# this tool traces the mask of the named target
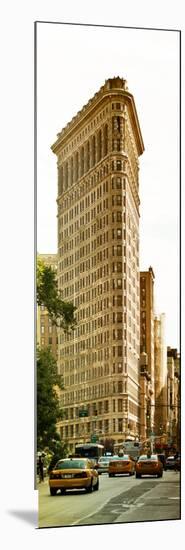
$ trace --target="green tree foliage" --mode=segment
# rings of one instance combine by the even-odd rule
[[[62,376],[57,373],[57,363],[51,352],[50,348],[44,348],[42,349],[38,348],[37,351],[37,448],[42,449],[47,446],[53,451],[52,446],[55,446],[55,442],[60,440],[60,437],[56,430],[56,424],[62,417],[62,411],[60,407],[59,400],[57,392],[59,388],[62,389],[63,385]]]
[[[61,298],[61,294],[58,288],[56,274],[49,265],[48,267],[40,258],[37,261],[37,302],[39,306],[43,305],[48,309],[49,316],[54,324],[62,328],[67,333],[69,329],[73,329],[76,325],[76,320],[74,315],[76,308],[71,302],[64,302]]]

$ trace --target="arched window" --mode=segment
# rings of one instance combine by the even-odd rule
[[[86,171],[88,171],[90,167],[90,149],[89,140],[86,145]]]
[[[79,172],[78,165],[78,157],[79,157],[78,153],[79,152],[75,153],[74,164],[74,181],[76,182],[78,179]]]
[[[73,157],[71,157],[71,161],[70,165],[71,163],[70,169],[71,167],[71,172],[70,176],[71,178],[71,182],[70,182],[72,186],[74,180],[73,165]]]
[[[95,155],[96,141],[95,136],[92,136],[92,143],[91,158],[91,166],[93,167],[95,164]]]
[[[80,153],[80,176],[83,176],[84,174],[84,147],[82,147]]]
[[[106,124],[103,129],[103,156],[106,156],[108,153],[108,125]]]
[[[58,168],[58,195],[60,196],[63,192],[63,166],[62,166]]]
[[[68,188],[68,164],[66,161],[64,169],[65,177],[64,175],[65,181],[65,190],[69,189]]]
[[[97,161],[98,163],[101,159],[102,157],[102,135],[101,130],[100,130],[97,135]]]

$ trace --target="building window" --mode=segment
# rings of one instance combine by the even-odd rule
[[[123,400],[122,399],[118,399],[118,412],[122,412],[123,410]]]
[[[117,322],[120,323],[122,322],[122,312],[117,312]]]
[[[107,399],[104,403],[104,412],[107,413],[109,412],[109,403]]]
[[[118,418],[118,432],[123,432],[123,419],[122,418]]]
[[[122,381],[118,381],[118,393],[122,393],[123,391],[123,382]]]
[[[80,152],[80,176],[83,176],[84,174],[84,148],[83,146]]]
[[[104,429],[105,433],[108,433],[109,429],[109,421],[107,418],[104,422]]]
[[[91,166],[93,167],[95,164],[95,153],[96,143],[95,136],[92,136],[92,142],[91,157]]]
[[[116,167],[118,171],[121,171],[121,160],[117,160],[116,163]]]

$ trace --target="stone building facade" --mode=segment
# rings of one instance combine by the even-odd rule
[[[167,443],[167,430],[168,414],[167,391],[167,350],[165,334],[165,315],[164,313],[155,317],[154,322],[154,357],[155,379],[155,429],[156,435],[161,437],[161,443]]]
[[[63,299],[73,302],[77,309],[77,328],[71,335],[59,334],[58,367],[64,378],[64,390],[61,395],[61,404],[64,410],[65,416],[59,426],[62,438],[68,441],[70,450],[74,449],[74,442],[86,442],[98,438],[113,438],[117,443],[129,434],[133,437],[139,434],[140,424],[139,401],[140,312],[139,230],[139,157],[145,151],[133,96],[128,90],[126,81],[118,77],[108,80],[94,96],[57,136],[57,140],[52,146],[52,151],[57,155],[58,171],[58,285],[62,292]]]
[[[180,356],[176,349],[168,347],[167,350],[167,394],[168,416],[167,429],[168,443],[173,446],[173,445],[180,449]]]
[[[145,436],[149,437],[154,431],[155,400],[155,383],[154,360],[154,318],[155,314],[154,309],[154,282],[155,276],[152,267],[149,267],[148,271],[142,271],[140,274],[140,350],[141,354],[140,363],[140,382],[141,390],[140,394],[141,400],[141,416],[142,420],[141,425],[141,437],[144,438]]]

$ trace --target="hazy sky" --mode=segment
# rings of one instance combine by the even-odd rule
[[[50,148],[56,139],[57,134],[100,88],[109,77],[118,76],[127,80],[128,89],[134,96],[145,148],[140,160],[140,270],[147,270],[151,265],[155,275],[155,301],[157,314],[166,313],[166,345],[179,348],[179,69],[179,33],[172,31],[164,31],[100,27],[79,26],[39,23],[37,27],[37,91],[38,135],[37,206],[37,249],[39,253],[55,253],[57,249],[57,210],[56,206],[57,188],[57,159]]]

